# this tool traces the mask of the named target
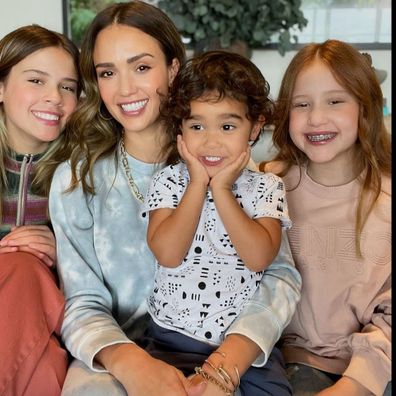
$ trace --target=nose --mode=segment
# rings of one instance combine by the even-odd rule
[[[120,72],[119,79],[119,91],[122,96],[128,96],[136,92],[137,88],[136,80],[133,75],[127,72]]]
[[[54,87],[48,87],[48,89],[46,93],[45,101],[51,103],[56,106],[61,106],[63,103],[63,99],[61,94],[60,89],[58,86]]]
[[[320,125],[326,122],[327,119],[326,114],[326,109],[325,109],[321,106],[312,106],[312,107],[309,113],[308,123],[311,125],[315,126]]]
[[[220,138],[219,140],[220,133],[214,130],[208,130],[206,134],[205,135],[205,143],[204,141],[205,146],[209,148],[214,147],[218,147],[220,143]]]

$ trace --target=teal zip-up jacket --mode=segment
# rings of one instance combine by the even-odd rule
[[[93,196],[85,196],[80,187],[69,193],[63,192],[69,187],[71,171],[68,163],[61,164],[56,171],[52,183],[49,201],[50,214],[57,241],[58,269],[62,287],[66,298],[65,316],[62,328],[62,337],[69,351],[93,370],[104,371],[94,360],[96,353],[108,345],[134,342],[126,335],[132,333],[139,317],[147,312],[147,299],[154,283],[155,260],[146,243],[147,219],[141,216],[141,205],[131,193],[120,160],[116,163],[112,157],[97,161],[93,172],[96,192]],[[272,265],[266,270],[259,287],[253,298],[230,327],[227,333],[240,333],[256,342],[264,353],[254,363],[260,366],[264,364],[286,325],[290,322],[300,296],[301,278],[294,266],[287,239],[284,234],[281,251]],[[141,193],[145,195],[152,176],[159,166],[141,162],[128,155],[128,161],[135,181]]]

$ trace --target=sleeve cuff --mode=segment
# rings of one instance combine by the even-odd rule
[[[92,337],[84,343],[81,344],[81,349],[83,352],[76,357],[81,360],[92,370],[96,372],[107,372],[107,370],[101,365],[94,361],[96,354],[104,348],[108,346],[119,344],[128,343],[133,343],[122,331],[116,328],[106,329]]]
[[[343,375],[351,378],[358,382],[377,396],[382,396],[389,381],[391,380],[390,367],[385,361],[380,358],[376,358],[371,351],[365,349],[361,349],[354,352],[350,363]]]
[[[277,321],[274,321],[272,311],[257,304],[258,311],[254,312],[249,315],[245,315],[242,320],[236,321],[231,325],[225,335],[226,336],[230,334],[240,334],[248,338],[257,344],[262,351],[262,352],[252,365],[255,367],[261,367],[265,365],[274,346],[281,334],[281,329]],[[262,326],[259,332],[257,330],[257,325]],[[260,333],[260,337],[256,336]]]

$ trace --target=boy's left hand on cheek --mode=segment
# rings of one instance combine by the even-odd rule
[[[251,150],[249,146],[246,151],[239,156],[236,160],[228,165],[217,173],[210,181],[210,186],[212,190],[218,188],[230,189],[243,170],[249,162]]]

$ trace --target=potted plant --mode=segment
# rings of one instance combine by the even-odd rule
[[[296,28],[302,30],[308,23],[300,8],[302,0],[177,0],[159,0],[157,5],[171,17],[184,38],[189,39],[189,46],[194,49],[195,53],[217,48],[229,48],[233,46],[244,46],[248,49],[261,48],[270,43],[275,34],[278,50],[281,55],[291,48],[292,43],[297,41],[297,37],[292,35],[291,29]],[[238,47],[235,52],[239,52]]]
[[[69,20],[72,40],[79,46],[81,45],[82,38],[88,26],[98,12],[112,2],[112,0],[70,0],[66,3],[69,8]]]

